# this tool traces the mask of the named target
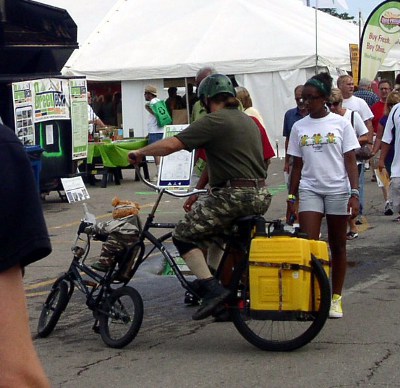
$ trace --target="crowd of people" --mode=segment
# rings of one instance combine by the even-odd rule
[[[352,76],[346,74],[338,77],[335,87],[330,76],[324,72],[311,78],[303,85],[296,86],[294,90],[295,107],[285,113],[283,123],[283,135],[285,139],[285,159],[283,169],[287,178],[288,196],[286,216],[287,223],[298,226],[312,239],[319,239],[322,219],[326,218],[328,229],[328,238],[332,259],[332,303],[330,316],[337,319],[343,316],[341,298],[346,269],[346,240],[352,240],[358,237],[358,225],[362,224],[365,207],[365,169],[372,168],[372,180],[376,180],[375,170],[395,181],[400,177],[396,167],[392,172],[392,166],[398,162],[394,155],[395,135],[389,136],[384,130],[392,109],[399,101],[400,76],[396,78],[395,88],[387,78],[377,82],[378,95],[373,92],[371,80],[361,79],[356,89]],[[197,188],[211,187],[215,201],[215,192],[220,191],[232,180],[248,183],[266,179],[268,164],[274,152],[269,141],[263,117],[253,105],[249,91],[243,86],[234,87],[230,79],[217,73],[213,67],[206,67],[199,70],[195,79],[197,93],[193,93],[193,85],[187,90],[191,103],[191,125],[179,136],[161,142],[163,130],[154,108],[155,104],[160,102],[157,88],[149,84],[144,89],[145,109],[149,112],[147,126],[149,146],[130,155],[134,163],[146,156],[154,156],[157,173],[160,157],[180,149],[196,150],[196,160],[202,166],[194,180]],[[210,244],[207,251],[201,234],[189,227],[199,211],[205,211],[195,195],[184,203],[185,219],[176,230],[174,240],[182,256],[199,279],[212,286],[204,299],[209,300],[217,294],[224,295],[224,290],[218,287],[208,268],[216,269],[221,255]],[[219,127],[212,119],[216,115],[224,123],[237,114],[243,120],[243,114],[250,117],[261,135],[264,166],[264,173],[253,169],[252,176],[248,176],[250,161],[242,155],[241,159],[242,169],[236,164],[236,171],[229,166],[229,151],[218,144],[218,136],[210,130]],[[174,109],[185,109],[186,99],[178,95],[176,87],[169,87],[165,106],[166,114],[171,116]],[[383,214],[390,215],[400,210],[387,184],[382,184],[383,200]],[[206,224],[211,228],[206,234],[215,232],[215,218],[222,218],[221,214],[210,213],[209,217],[214,217],[214,221],[207,220]],[[370,151],[370,158],[361,159],[356,150],[362,146]],[[209,199],[204,202],[207,209],[214,204]],[[224,216],[227,228],[233,220]],[[216,156],[221,154],[225,156],[223,162]],[[204,81],[211,82],[205,87]],[[241,147],[245,149],[246,145],[242,142]],[[251,158],[254,164],[255,153]],[[203,263],[208,263],[207,270]]]

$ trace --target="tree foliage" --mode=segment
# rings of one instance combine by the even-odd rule
[[[347,12],[343,13],[339,13],[333,8],[322,8],[320,10],[331,15],[335,17],[337,17],[343,20],[350,20],[354,21],[354,17],[349,15]]]

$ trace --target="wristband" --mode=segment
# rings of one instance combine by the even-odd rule
[[[296,196],[292,194],[289,194],[287,200],[287,202],[295,203],[296,201]]]
[[[359,190],[357,189],[351,189],[350,193],[350,197],[351,196],[359,198]]]

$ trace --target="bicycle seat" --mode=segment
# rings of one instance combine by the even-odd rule
[[[232,229],[232,235],[237,236],[241,239],[245,239],[250,238],[252,229],[256,226],[258,226],[257,229],[260,228],[265,234],[265,224],[266,222],[263,216],[259,215],[249,215],[245,216],[236,218],[233,224]]]

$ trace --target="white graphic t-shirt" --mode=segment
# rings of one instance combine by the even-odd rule
[[[348,120],[339,115],[330,112],[328,115],[322,118],[316,119],[307,116],[295,123],[292,128],[288,146],[288,154],[302,158],[303,162],[300,184],[299,188],[313,191],[320,194],[333,194],[345,193],[349,191],[349,183],[344,161],[344,154],[349,151],[360,147],[354,130]]]

